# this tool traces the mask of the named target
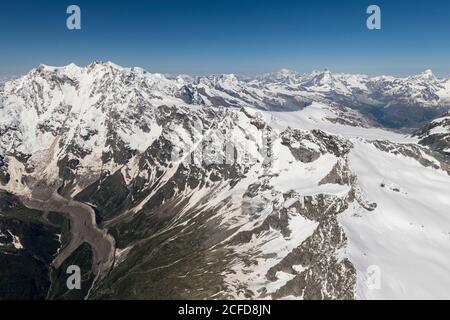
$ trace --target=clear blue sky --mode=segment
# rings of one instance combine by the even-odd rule
[[[284,67],[304,72],[314,69],[329,68],[333,71],[404,75],[418,72],[431,67],[438,75],[450,75],[450,0],[407,1],[403,0],[375,1],[347,0],[337,1],[265,0],[221,0],[195,1],[159,0],[97,1],[71,0],[16,0],[0,2],[0,75],[24,73],[38,64],[63,65],[73,62],[80,65],[88,64],[93,60],[110,60],[123,66],[141,66],[152,72],[173,73],[227,73],[250,74],[274,71]],[[82,11],[82,31],[70,31],[66,29],[66,7],[71,4],[78,4]],[[378,4],[382,10],[382,31],[371,31],[366,28],[366,7],[371,4]]]

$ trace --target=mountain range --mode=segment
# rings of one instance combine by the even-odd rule
[[[168,77],[138,68],[124,68],[109,62],[94,62],[83,68],[73,64],[63,67],[38,66],[25,75],[0,86],[0,270],[6,276],[0,283],[0,298],[41,299],[351,299],[448,298],[450,234],[449,198],[450,172],[450,79],[437,79],[430,70],[416,76],[398,78],[387,76],[373,77],[317,71],[304,75],[286,70],[245,80],[233,75]],[[83,274],[82,290],[72,291],[65,287],[68,265],[79,264]]]

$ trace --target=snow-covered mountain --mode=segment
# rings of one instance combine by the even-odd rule
[[[59,250],[51,253],[56,257],[51,268],[52,280],[42,287],[47,297],[68,297],[57,281],[62,281],[64,263],[84,264],[88,288],[78,298],[202,298],[352,299],[405,298],[448,298],[449,281],[450,219],[448,215],[448,188],[450,184],[450,158],[445,154],[449,139],[443,138],[439,149],[423,141],[444,126],[447,118],[435,120],[416,135],[404,135],[381,128],[379,120],[367,112],[368,108],[388,109],[389,100],[396,107],[438,111],[447,104],[448,80],[438,80],[429,73],[402,79],[335,74],[328,71],[302,75],[287,70],[244,81],[233,75],[225,75],[194,78],[183,76],[172,79],[137,68],[123,68],[112,63],[95,62],[86,67],[70,66],[58,68],[41,65],[23,77],[6,83],[0,94],[0,191],[0,214],[14,220],[25,206],[36,210],[67,213],[70,221],[72,240],[67,240],[67,230],[46,230],[50,237],[58,232]],[[31,247],[20,237],[28,227],[14,227],[9,220],[0,226],[0,250],[25,254]],[[89,211],[94,216],[80,224],[79,217]],[[87,249],[73,240],[80,237],[89,245]],[[38,223],[48,225],[45,215]],[[85,261],[90,256],[94,267]]]
[[[417,127],[439,116],[449,109],[450,103],[450,79],[437,79],[429,69],[420,75],[402,78],[397,78],[389,76],[369,77],[364,75],[342,74],[333,74],[329,70],[317,71],[303,75],[287,70],[283,70],[277,73],[266,75],[248,83],[253,87],[261,88],[280,97],[291,97],[280,103],[284,109],[296,109],[298,105],[289,103],[293,98],[297,101],[317,101],[329,104],[336,103],[358,110],[383,126],[394,128],[400,128]]]
[[[419,75],[403,78],[397,78],[389,76],[371,77],[355,74],[333,74],[330,70],[320,71],[315,71],[310,74],[301,75],[292,71],[282,70],[280,72],[262,77],[258,81],[265,84],[274,86],[282,84],[287,88],[294,90],[310,92],[314,94],[322,94],[326,97],[331,97],[340,95],[358,99],[367,98],[360,101],[376,105],[379,104],[386,106],[386,102],[397,103],[402,102],[408,104],[419,105],[426,107],[434,107],[440,105],[446,105],[449,103],[450,93],[449,87],[450,83],[450,79],[437,79],[430,69]]]

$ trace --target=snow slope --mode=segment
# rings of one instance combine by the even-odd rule
[[[416,142],[417,139],[408,135],[398,133],[380,128],[369,127],[361,125],[354,125],[342,124],[338,122],[330,121],[330,119],[339,119],[339,117],[347,118],[352,115],[352,110],[346,109],[347,113],[341,114],[331,107],[322,103],[315,102],[300,111],[288,112],[263,112],[270,121],[273,126],[282,129],[287,127],[298,128],[307,130],[320,129],[327,132],[349,138],[355,138],[362,137],[368,139],[384,139],[399,142]]]
[[[358,214],[358,208],[352,207],[339,217],[349,239],[348,255],[358,271],[357,298],[364,299],[448,299],[450,284],[450,256],[445,253],[450,252],[450,199],[449,195],[450,177],[446,172],[425,167],[415,160],[401,155],[395,155],[378,150],[370,143],[358,141],[350,154],[350,168],[357,175],[361,188],[372,202],[376,202],[378,206],[373,212]],[[368,268],[373,265],[378,266],[381,273],[380,289],[372,289],[366,285]]]

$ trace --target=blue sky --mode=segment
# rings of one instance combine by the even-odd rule
[[[153,72],[202,74],[218,73],[254,74],[274,71],[284,67],[302,72],[327,68],[337,72],[404,75],[416,73],[428,68],[433,69],[437,75],[450,75],[450,0],[409,1],[403,0],[377,1],[347,0],[343,1],[235,0],[184,1],[172,0],[132,0],[124,1],[104,0],[98,1],[66,0],[0,1],[0,75],[23,73],[41,63],[52,65],[63,65],[73,62],[83,66],[94,60],[110,60],[123,66],[139,66]],[[82,30],[70,31],[66,29],[66,7],[71,4],[80,5],[82,12]],[[371,31],[366,28],[366,8],[371,4],[380,5],[382,12],[382,31]]]

